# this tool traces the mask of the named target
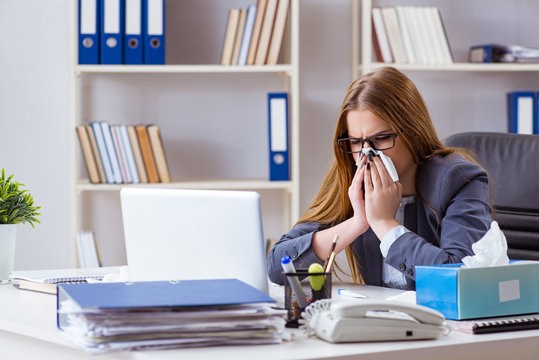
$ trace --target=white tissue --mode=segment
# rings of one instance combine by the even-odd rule
[[[399,181],[399,179],[398,174],[394,165],[390,157],[389,157],[382,152],[383,151],[375,150],[369,146],[368,148],[366,148],[362,149],[362,152],[366,155],[370,153],[371,151],[380,156],[381,159],[392,179],[395,182]],[[359,155],[357,159],[356,165],[358,165],[359,159]]]
[[[475,255],[473,256],[467,256],[462,259],[464,264],[463,267],[473,268],[482,267],[508,265],[509,263],[509,259],[507,255],[507,250],[508,248],[506,239],[497,222],[492,220],[491,227],[485,235],[478,241],[472,245],[472,249]]]

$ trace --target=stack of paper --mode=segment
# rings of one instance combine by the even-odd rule
[[[123,283],[73,284],[58,285],[58,326],[77,345],[91,353],[103,353],[118,350],[133,350],[226,345],[279,343],[283,339],[286,311],[272,309],[268,303],[274,301],[264,293],[238,280],[233,279],[197,280]]]

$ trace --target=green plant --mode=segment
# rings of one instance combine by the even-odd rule
[[[40,223],[36,216],[41,215],[37,211],[42,207],[34,206],[34,201],[32,197],[26,190],[22,190],[20,187],[25,185],[12,180],[14,175],[12,175],[6,178],[4,169],[2,169],[0,180],[0,224],[8,224],[29,223],[34,228],[34,222]]]

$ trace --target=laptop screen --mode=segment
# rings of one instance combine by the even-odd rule
[[[121,202],[125,239],[127,262],[131,281],[142,281],[237,278],[268,294],[260,200],[260,195],[252,191],[197,190],[124,188],[121,192]]]

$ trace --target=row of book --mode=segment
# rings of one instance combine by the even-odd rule
[[[79,64],[165,64],[165,25],[164,0],[78,0],[79,18],[78,32]]]
[[[428,65],[440,65],[453,63],[454,61],[447,35],[439,9],[435,7],[399,6],[391,7],[373,7],[372,12],[373,36],[373,43],[375,59],[379,62],[392,63]]]
[[[91,122],[90,125],[79,125],[76,129],[81,146],[83,155],[91,183],[156,183],[161,182],[166,183],[171,182],[163,145],[160,134],[159,127],[155,125],[110,125],[106,122]]]
[[[507,93],[508,132],[523,134],[539,134],[539,93],[532,91],[516,91]]]
[[[251,5],[244,9],[229,9],[221,56],[221,65],[275,65],[278,61],[290,4],[290,0],[258,0],[257,5]]]

